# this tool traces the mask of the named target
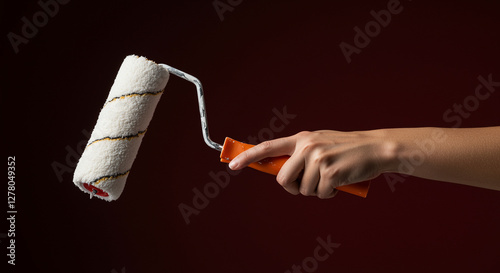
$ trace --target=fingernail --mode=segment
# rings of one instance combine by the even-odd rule
[[[238,167],[238,162],[237,162],[233,160],[233,162],[232,160],[229,164],[229,168],[233,170]]]

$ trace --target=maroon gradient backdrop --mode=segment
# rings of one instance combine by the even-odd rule
[[[451,127],[454,123],[443,120],[444,112],[473,94],[480,74],[500,82],[500,21],[498,1],[401,1],[402,10],[348,64],[339,47],[340,42],[353,43],[355,26],[362,28],[373,18],[369,11],[387,9],[388,0],[364,1],[243,1],[220,19],[211,1],[73,1],[62,6],[16,54],[7,38],[9,31],[21,35],[24,15],[29,21],[41,8],[36,1],[2,1],[2,73],[1,110],[4,163],[8,154],[16,156],[17,205],[16,240],[16,266],[7,266],[6,238],[1,238],[1,266],[19,272],[284,272],[306,260],[315,272],[500,272],[500,192],[409,177],[391,189],[383,176],[375,179],[366,200],[345,193],[329,200],[289,195],[268,175],[250,169],[229,177],[229,184],[186,224],[178,204],[193,206],[194,189],[202,190],[215,180],[209,174],[226,172],[226,165],[218,162],[218,152],[207,147],[201,136],[198,109],[194,85],[172,76],[160,101],[120,200],[109,203],[96,199],[91,200],[71,183],[76,154],[87,138],[85,131],[91,132],[124,56],[136,54],[176,67],[198,77],[205,86],[208,117],[212,139],[221,143],[226,135],[246,142],[250,136],[268,137],[274,108],[296,115],[280,132],[273,132],[272,137],[282,137],[304,130],[331,129],[348,131],[379,128],[428,126]],[[498,126],[500,95],[497,91],[478,105],[462,122],[461,127]],[[326,240],[329,235],[332,242],[341,244],[328,258],[315,264],[311,259],[319,237]],[[0,187],[5,199],[7,188],[5,170]],[[67,172],[57,175],[53,164],[66,166]],[[2,219],[0,233],[6,234],[7,222]],[[5,216],[7,200],[3,199],[1,209]]]

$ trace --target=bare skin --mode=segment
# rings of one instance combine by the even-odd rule
[[[285,163],[277,176],[277,180],[289,193],[324,198],[332,198],[337,192],[336,187],[369,180],[388,172],[405,174],[435,180],[455,183],[496,190],[500,190],[500,126],[496,127],[451,129],[447,128],[405,128],[350,132],[343,132],[327,130],[308,132],[301,132],[295,135],[264,142],[259,144],[236,157],[229,165],[231,169],[236,170],[244,168],[249,164],[265,158],[283,155],[291,155],[290,159]]]

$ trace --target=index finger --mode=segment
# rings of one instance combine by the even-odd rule
[[[229,163],[229,167],[233,170],[238,170],[245,167],[254,162],[256,162],[269,157],[274,157],[284,155],[291,155],[294,149],[295,143],[294,139],[291,137],[283,137],[285,138],[280,138],[263,142],[243,152],[236,157]]]

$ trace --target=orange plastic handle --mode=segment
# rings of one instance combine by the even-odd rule
[[[220,156],[222,162],[228,163],[238,155],[242,152],[247,150],[254,146],[254,145],[243,143],[230,138],[226,137]],[[249,167],[267,173],[274,175],[277,175],[284,163],[290,158],[288,155],[267,158],[257,162],[249,164]],[[367,195],[370,184],[370,181],[363,182],[337,187],[338,190],[356,195],[365,198]]]

